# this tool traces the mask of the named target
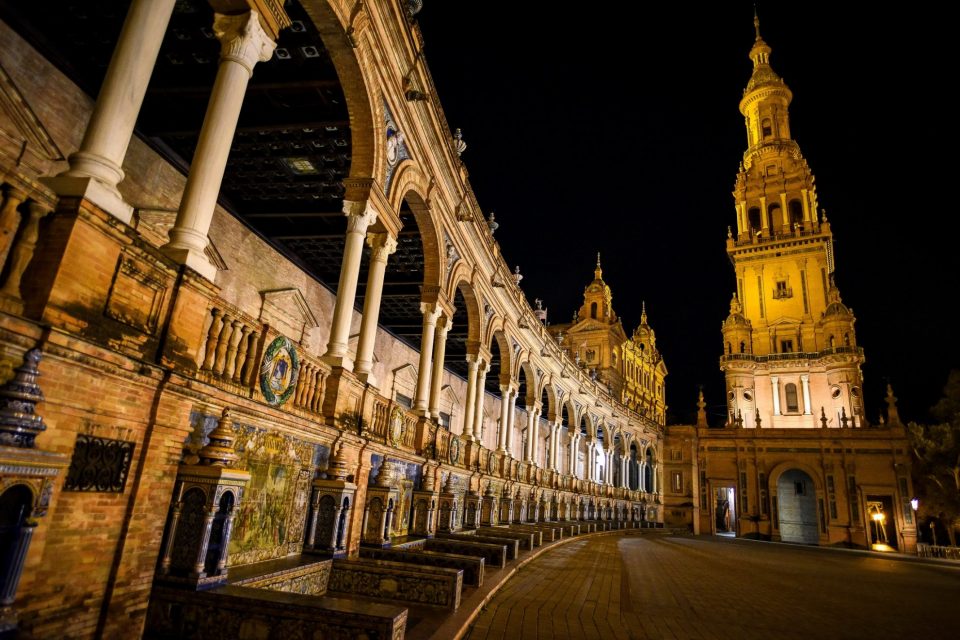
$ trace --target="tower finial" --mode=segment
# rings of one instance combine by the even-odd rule
[[[757,40],[761,40],[760,29],[760,24],[758,16],[757,8],[757,4],[754,2],[754,17],[753,21],[755,29],[756,37]]]
[[[597,255],[597,259],[595,271],[595,279],[599,280],[602,279],[602,271],[600,259],[600,253],[598,250]]]
[[[641,325],[647,324],[647,314],[646,310],[645,301],[642,301],[641,323]]]

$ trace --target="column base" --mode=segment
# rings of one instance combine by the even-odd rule
[[[185,249],[177,248],[168,244],[160,248],[163,253],[179,264],[189,267],[211,282],[214,282],[218,271],[217,267],[210,262],[204,253],[191,249]]]
[[[320,358],[321,360],[332,367],[340,368],[346,371],[353,372],[354,362],[348,355],[336,355],[326,354]]]
[[[358,380],[363,383],[375,389],[379,390],[379,382],[372,372],[363,372],[361,373],[357,373],[355,374]]]
[[[132,221],[133,207],[126,203],[115,189],[111,189],[93,177],[81,177],[59,176],[39,178],[41,182],[49,187],[60,196],[83,198],[110,214],[122,222],[129,225]]]

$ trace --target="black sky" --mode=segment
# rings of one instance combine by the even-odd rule
[[[507,3],[427,0],[418,18],[425,40],[425,54],[451,127],[462,127],[471,182],[485,212],[494,211],[501,226],[495,235],[511,268],[519,263],[528,299],[544,298],[553,322],[569,321],[591,276],[597,250],[602,252],[605,279],[612,288],[614,305],[628,333],[637,325],[644,299],[668,369],[667,390],[672,422],[692,419],[698,384],[705,387],[713,423],[723,422],[723,380],[718,368],[720,330],[735,283],[725,251],[726,227],[736,224],[731,189],[746,142],[738,103],[752,67],[747,55],[754,39],[751,3],[684,4],[523,2]],[[835,234],[838,287],[857,317],[858,341],[866,350],[867,417],[876,422],[886,381],[893,382],[904,417],[921,420],[938,397],[950,367],[960,367],[960,348],[955,334],[958,261],[952,222],[957,213],[955,105],[946,95],[956,89],[947,20],[931,8],[884,10],[877,4],[858,3],[842,8],[795,2],[760,4],[761,32],[773,49],[772,65],[795,93],[790,115],[793,134],[816,176],[820,205],[826,208]]]

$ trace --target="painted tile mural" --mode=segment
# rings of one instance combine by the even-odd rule
[[[230,565],[234,566],[281,557],[301,550],[314,470],[318,467],[326,467],[329,454],[328,448],[272,431],[234,422],[234,430],[237,438],[235,449],[240,458],[235,467],[247,470],[251,476],[235,518],[230,545]],[[217,417],[194,413],[190,421],[202,429],[204,441],[216,423]],[[194,435],[188,445],[191,449],[197,445]]]
[[[392,536],[408,536],[412,516],[413,496],[413,489],[420,486],[422,469],[419,464],[403,461],[393,458],[388,458],[395,464],[396,472],[395,485],[399,491],[399,503],[396,508],[392,526]],[[374,482],[384,457],[379,454],[371,454],[371,469],[367,480],[371,486]]]

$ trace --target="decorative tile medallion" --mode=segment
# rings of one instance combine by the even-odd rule
[[[459,462],[461,453],[461,445],[460,438],[454,434],[450,439],[449,450],[449,460],[451,464],[456,464]]]
[[[296,387],[300,365],[295,346],[287,337],[279,336],[272,341],[265,351],[260,372],[260,387],[266,401],[272,405],[282,405],[290,398]]]
[[[410,157],[405,141],[404,135],[399,129],[393,117],[388,104],[384,101],[385,131],[387,144],[386,159],[387,163],[385,179],[385,193],[389,195],[391,184],[395,170],[402,161]]]

